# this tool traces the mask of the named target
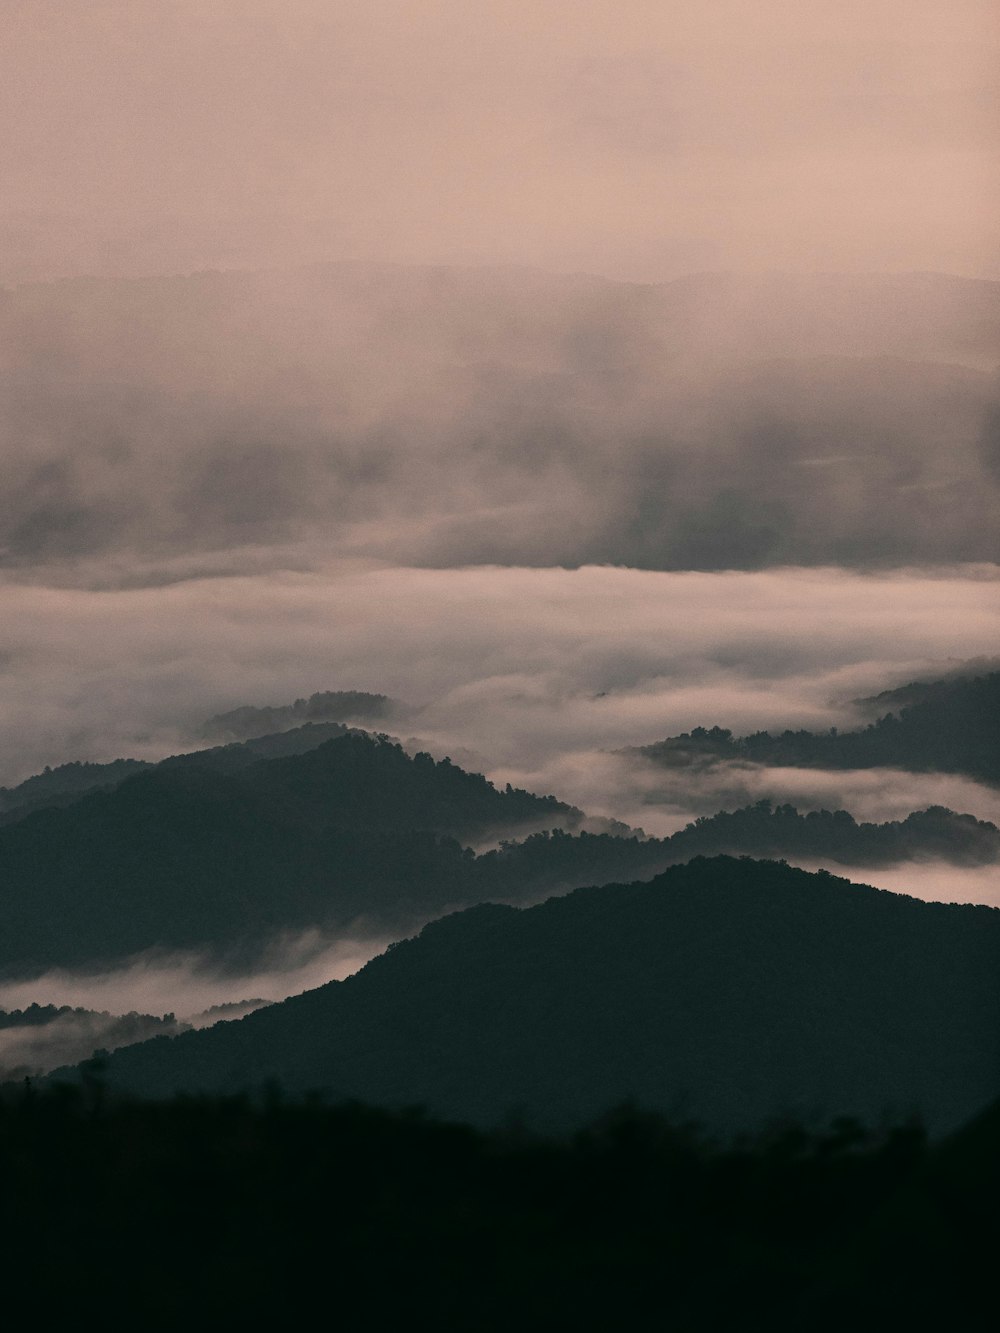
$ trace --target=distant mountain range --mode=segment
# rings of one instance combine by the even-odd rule
[[[292,730],[172,756],[157,763],[128,758],[99,763],[71,761],[33,776],[12,788],[0,788],[0,825],[15,822],[36,810],[71,805],[89,792],[113,790],[127,777],[154,769],[193,766],[226,773],[237,772],[263,758],[282,757],[303,753],[329,740],[346,734],[348,728],[336,722],[309,722]]]
[[[913,684],[866,702],[893,704],[894,708],[863,729],[841,732],[835,728],[823,733],[789,730],[773,735],[766,731],[739,737],[723,727],[702,728],[631,750],[660,765],[672,768],[696,767],[721,761],[738,761],[770,766],[796,766],[833,769],[887,767],[960,774],[994,785],[1000,785],[1000,671],[979,676]]]
[[[447,911],[485,901],[530,902],[583,885],[648,877],[695,855],[727,852],[876,866],[934,857],[967,866],[1000,860],[1000,833],[994,825],[938,807],[886,824],[857,823],[847,811],[799,811],[765,802],[698,820],[666,840],[582,831],[583,812],[550,796],[494,787],[484,778],[422,753],[410,758],[396,743],[329,723],[313,723],[297,730],[168,759],[133,775],[129,760],[106,765],[68,765],[30,780],[8,794],[7,826],[0,829],[0,973],[29,974],[54,966],[101,965],[149,950],[195,950],[234,966],[247,965],[281,937],[308,930],[378,937],[404,934]],[[97,780],[102,789],[83,793],[72,785]],[[501,843],[476,854],[473,844]]]
[[[722,726],[700,727],[658,742],[622,750],[670,768],[697,768],[723,761],[836,769],[882,767],[964,774],[988,783],[1000,783],[1000,671],[978,674],[956,673],[944,679],[912,682],[856,703],[857,707],[878,713],[877,721],[856,730],[760,732],[740,737]],[[203,735],[226,735],[226,744],[176,755],[159,762],[159,766],[195,765],[233,774],[261,759],[299,755],[350,730],[332,714],[390,716],[400,706],[383,695],[328,690],[280,707],[243,706],[209,719],[202,727]],[[122,757],[107,763],[71,761],[33,776],[12,788],[0,787],[0,825],[16,821],[37,808],[71,804],[89,791],[112,789],[126,778],[158,766],[148,761]]]
[[[255,952],[283,932],[368,922],[373,932],[413,924],[467,900],[466,862],[475,858],[458,844],[580,822],[582,813],[556,799],[511,789],[500,792],[484,779],[422,753],[410,759],[396,743],[349,732],[298,754],[302,738],[294,733],[172,759],[107,791],[92,792],[65,808],[41,809],[0,830],[0,966],[16,970],[104,961],[152,948],[205,949],[238,957],[242,948]],[[257,755],[277,748],[287,755],[262,760]]]
[[[436,1114],[490,1125],[515,1112],[549,1128],[579,1123],[624,1100],[694,1118],[719,1131],[747,1130],[777,1116],[856,1115],[868,1121],[919,1112],[936,1131],[955,1127],[1000,1093],[1000,911],[983,907],[930,904],[771,862],[698,858],[647,883],[584,889],[529,909],[485,905],[436,921],[349,977],[210,1030],[143,1043],[111,1055],[100,1073],[109,1089],[146,1096],[259,1089],[269,1079],[296,1095],[314,1089],[334,1100],[354,1098],[382,1106],[424,1105]]]

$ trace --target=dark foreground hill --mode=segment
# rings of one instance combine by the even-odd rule
[[[996,1201],[1000,1180],[1000,1109],[996,1106],[951,1139],[932,1146],[914,1125],[867,1137],[849,1122],[812,1135],[791,1127],[760,1140],[723,1148],[663,1119],[622,1109],[569,1140],[491,1132],[356,1106],[252,1105],[239,1100],[123,1105],[90,1096],[15,1094],[0,1099],[0,1246],[5,1258],[5,1309],[30,1309],[30,1321],[114,1328],[133,1326],[137,1309],[144,1328],[288,1327],[334,1302],[341,1327],[455,1331],[664,1328],[692,1333],[786,1333],[980,1328],[976,1311],[992,1308]]]
[[[646,883],[583,889],[528,910],[486,905],[434,922],[417,938],[394,946],[355,975],[215,1029],[144,1043],[111,1056],[104,1072],[110,1089],[156,1097],[180,1091],[217,1093],[253,1089],[272,1079],[294,1094],[317,1089],[333,1099],[358,1098],[382,1106],[426,1105],[433,1113],[489,1125],[516,1111],[543,1125],[576,1125],[629,1098],[648,1108],[688,1114],[715,1129],[749,1129],[777,1115],[855,1115],[869,1121],[918,1110],[935,1130],[953,1128],[1000,1092],[1000,912],[984,907],[929,904],[771,862],[700,858]]]
[[[672,768],[697,767],[726,760],[773,766],[799,766],[838,769],[886,767],[962,774],[984,782],[1000,785],[1000,671],[971,678],[954,678],[907,687],[893,693],[893,708],[867,727],[845,732],[786,731],[773,735],[766,731],[739,737],[723,727],[699,728],[635,750],[655,763]]]

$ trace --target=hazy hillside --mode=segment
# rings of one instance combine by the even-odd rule
[[[0,788],[0,823],[12,822],[37,809],[70,804],[88,792],[113,788],[126,778],[153,766],[144,761],[133,759],[118,759],[107,763],[71,761],[32,776],[12,788]]]
[[[275,1079],[294,1094],[318,1088],[334,1099],[359,1098],[379,1105],[425,1105],[436,1114],[494,1124],[515,1108],[549,1125],[578,1123],[630,1097],[646,1108],[680,1111],[720,1128],[748,1128],[778,1113],[858,1115],[868,1120],[919,1110],[937,1130],[953,1127],[985,1105],[1000,1089],[1000,913],[988,908],[929,904],[768,862],[700,858],[644,884],[585,889],[527,910],[486,905],[437,921],[342,982],[330,984],[221,1028],[143,1044],[112,1056],[105,1071],[110,1088],[157,1097],[178,1090],[232,1092]]]
[[[1000,783],[1000,671],[982,676],[950,679],[906,687],[890,699],[897,706],[866,727],[855,731],[818,733],[789,730],[773,735],[766,731],[739,737],[723,727],[702,728],[638,748],[636,752],[663,766],[682,768],[732,760],[775,766],[784,765],[837,769],[883,767],[962,774],[993,784]]]
[[[235,773],[262,759],[299,754],[346,733],[347,727],[335,722],[308,722],[291,730],[269,735],[256,735],[244,741],[171,756],[159,764],[133,759],[118,759],[105,764],[71,761],[30,777],[13,788],[0,788],[0,824],[16,822],[35,810],[70,805],[89,792],[114,789],[126,778],[155,767],[173,768],[192,765],[227,773]]]
[[[483,778],[423,754],[409,759],[397,745],[358,733],[345,734],[303,754],[294,754],[296,733],[289,733],[291,757],[255,761],[250,747],[240,746],[174,759],[108,790],[85,796],[66,809],[42,809],[0,831],[0,962],[7,970],[106,960],[150,948],[203,948],[237,957],[241,950],[257,951],[283,931],[364,924],[373,931],[408,927],[469,899],[468,853],[455,841],[580,821],[580,812],[554,799],[511,789],[499,792]]]
[[[856,821],[847,811],[813,810],[801,815],[792,805],[774,805],[765,799],[749,807],[700,818],[663,842],[679,860],[697,854],[724,852],[791,858],[822,859],[853,866],[895,864],[913,859],[939,859],[958,865],[989,864],[1000,860],[1000,832],[994,824],[938,807],[913,812],[903,820],[876,824]]]
[[[394,702],[384,695],[355,691],[323,691],[296,700],[290,705],[268,706],[263,707],[244,705],[209,718],[201,728],[203,738],[210,740],[241,741],[298,728],[308,723],[351,722],[369,722],[383,720],[393,712]]]
[[[729,852],[875,866],[931,858],[969,866],[995,862],[1000,854],[1000,834],[994,825],[940,808],[914,812],[904,821],[858,824],[847,811],[799,811],[765,802],[699,820],[666,840],[574,832],[584,819],[580,811],[555,799],[509,789],[500,792],[482,777],[426,755],[409,758],[397,744],[327,723],[312,723],[292,731],[172,758],[124,781],[130,760],[108,765],[66,765],[6,793],[10,802],[28,796],[43,808],[14,804],[0,833],[0,968],[8,974],[107,962],[147,950],[197,950],[236,965],[249,962],[286,934],[314,930],[380,937],[404,935],[443,912],[485,901],[530,902],[588,884],[646,878],[697,854]],[[502,839],[500,848],[474,855],[467,844]],[[87,779],[105,789],[90,793],[72,788]]]
[[[939,807],[911,813],[905,820],[875,824],[856,821],[847,811],[814,810],[803,814],[789,804],[776,806],[765,799],[753,805],[697,819],[665,839],[554,831],[534,834],[520,842],[507,842],[467,863],[469,879],[478,899],[504,901],[530,900],[544,892],[632,878],[646,878],[695,856],[725,853],[873,867],[934,859],[959,866],[987,865],[1000,861],[1000,830],[991,823]]]
[[[22,1010],[0,1010],[0,1082],[34,1078],[61,1064],[86,1060],[98,1048],[109,1051],[159,1035],[175,1035],[190,1028],[190,1024],[176,1020],[173,1014],[157,1016],[132,1012],[123,1015],[77,1007],[33,1004]]]

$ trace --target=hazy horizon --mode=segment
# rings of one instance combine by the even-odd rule
[[[5,0],[0,104],[10,131],[0,158],[5,183],[0,286],[32,278],[268,267],[328,259],[382,259],[405,263],[520,263],[650,282],[704,270],[937,271],[1000,278],[992,216],[1000,199],[996,149],[1000,20],[987,0],[957,0],[944,11],[931,0],[849,0],[832,8],[778,0],[722,0],[708,8],[672,0],[597,0],[569,9],[557,0],[463,6],[452,0],[383,0],[372,8],[320,0],[169,0],[97,0],[84,6],[62,0]]]

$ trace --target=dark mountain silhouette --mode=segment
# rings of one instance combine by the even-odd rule
[[[88,792],[112,788],[128,777],[153,766],[145,761],[127,758],[104,763],[96,763],[73,761],[52,768],[47,766],[42,773],[30,777],[13,788],[0,787],[0,823],[13,822],[36,809],[70,804]]]
[[[740,737],[721,727],[699,728],[631,751],[670,768],[698,767],[721,761],[739,761],[771,766],[799,766],[838,769],[887,767],[961,774],[995,785],[1000,784],[1000,671],[971,678],[953,678],[907,688],[914,702],[906,703],[861,730],[842,732],[787,731],[773,735],[766,731]]]
[[[791,806],[758,805],[697,821],[667,840],[567,832],[580,822],[580,812],[553,799],[511,789],[499,792],[482,777],[422,754],[410,759],[397,744],[327,724],[312,724],[292,732],[170,759],[111,790],[80,796],[68,808],[40,810],[0,831],[0,968],[8,974],[111,961],[153,949],[203,951],[233,966],[247,964],[281,936],[312,929],[380,937],[407,933],[444,912],[488,900],[525,903],[587,884],[649,877],[698,853],[738,852],[863,865],[889,865],[912,857],[938,857],[964,865],[997,860],[1000,837],[995,826],[939,808],[915,813],[900,823],[858,824],[846,811],[800,814]],[[477,856],[465,844],[501,833],[521,835]],[[333,726],[334,739],[316,743]]]
[[[305,723],[328,722],[370,722],[383,721],[391,715],[395,707],[394,702],[384,695],[353,691],[323,691],[296,700],[290,705],[257,707],[246,705],[211,717],[201,727],[201,735],[206,740],[242,741],[300,727]]]
[[[994,824],[938,806],[911,813],[903,820],[878,824],[857,822],[847,811],[823,809],[800,814],[795,807],[763,800],[747,807],[698,819],[664,842],[680,857],[715,852],[735,852],[756,856],[823,858],[842,864],[856,866],[889,865],[912,859],[944,859],[954,864],[977,865],[1000,861],[1000,832]]]
[[[157,763],[133,759],[117,759],[105,764],[70,762],[31,777],[13,788],[0,788],[0,825],[15,822],[35,810],[72,804],[88,792],[112,789],[127,777],[158,767],[196,766],[234,774],[261,759],[288,756],[303,753],[329,740],[346,734],[348,728],[336,722],[309,722],[292,730],[252,738],[248,740],[172,756]]]
[[[649,1109],[681,1110],[716,1129],[747,1129],[781,1113],[859,1116],[866,1120],[918,1110],[936,1131],[953,1127],[983,1107],[1000,1090],[1000,912],[986,907],[930,904],[772,862],[698,858],[647,883],[584,889],[529,909],[485,905],[436,921],[415,938],[392,947],[356,974],[218,1028],[127,1048],[108,1059],[105,1075],[109,1089],[155,1097],[176,1092],[234,1092],[277,1079],[291,1094],[320,1089],[332,1099],[358,1098],[381,1106],[424,1104],[434,1113],[489,1125],[517,1109],[545,1125],[577,1124],[628,1098]]]
[[[418,829],[451,835],[464,840],[480,840],[506,828],[580,821],[583,813],[551,796],[541,797],[509,785],[500,792],[482,775],[468,773],[446,758],[437,762],[425,752],[409,757],[398,743],[357,733],[352,733],[295,757],[274,759],[247,769],[244,780],[253,790],[294,808],[300,817],[317,826],[392,831]]]
[[[992,825],[939,808],[915,813],[900,823],[858,824],[846,811],[798,813],[792,806],[758,805],[702,819],[664,840],[569,832],[581,813],[555,800],[512,790],[498,792],[483,778],[422,754],[410,759],[398,745],[329,723],[312,723],[290,732],[172,758],[113,789],[88,796],[71,790],[72,808],[41,810],[0,833],[0,874],[7,889],[0,903],[0,966],[9,971],[106,961],[151,949],[197,949],[244,962],[285,931],[357,929],[366,934],[404,933],[445,911],[487,900],[527,902],[589,883],[646,878],[696,854],[728,852],[820,859],[852,865],[884,865],[915,857],[938,857],[964,865],[997,860],[999,835]],[[522,833],[541,824],[544,831],[474,857],[462,844],[506,830]],[[65,767],[70,777],[120,775],[121,764]]]
[[[630,878],[646,878],[697,855],[730,854],[828,861],[850,866],[886,866],[910,860],[940,859],[958,865],[983,865],[1000,861],[1000,832],[994,824],[938,806],[914,812],[903,820],[877,824],[857,822],[847,811],[818,810],[802,814],[789,804],[777,806],[764,799],[749,807],[699,818],[666,839],[612,836],[585,832],[570,834],[558,829],[535,834],[519,842],[505,842],[498,849],[482,853],[467,865],[481,900],[529,901],[543,893]]]
[[[321,925],[333,929],[356,923],[376,931],[405,929],[470,899],[468,863],[475,858],[456,841],[580,821],[580,812],[556,800],[509,788],[500,792],[483,778],[423,754],[411,758],[389,740],[349,732],[302,754],[256,761],[246,745],[168,761],[109,790],[91,793],[65,809],[40,810],[0,831],[0,963],[7,971],[105,961],[152,948],[204,949],[236,959],[284,933]]]
[[[930,680],[911,681],[853,701],[854,705],[874,721],[888,712],[899,713],[901,708],[938,697],[955,681],[988,676],[1000,669],[1000,657],[980,656],[960,662],[940,677]]]

